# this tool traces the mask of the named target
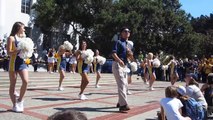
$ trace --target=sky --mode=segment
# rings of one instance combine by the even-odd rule
[[[213,12],[213,0],[179,0],[182,5],[181,9],[185,10],[187,14],[188,13],[189,13],[194,17],[200,17],[200,15],[205,15],[209,16],[211,12],[212,14]]]

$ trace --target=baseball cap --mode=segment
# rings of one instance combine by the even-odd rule
[[[178,86],[177,88],[177,92],[182,95],[185,95],[186,93],[186,88],[183,86]]]

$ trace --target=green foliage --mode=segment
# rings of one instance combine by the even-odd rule
[[[180,9],[181,5],[178,0],[106,0],[41,0],[36,0],[38,1],[33,7],[37,13],[36,24],[41,28],[43,32],[50,31],[54,28],[58,28],[64,24],[68,25],[70,24],[74,26],[74,24],[78,24],[83,32],[74,27],[74,31],[79,34],[84,38],[91,37],[90,47],[99,49],[103,54],[107,56],[110,54],[112,43],[111,38],[119,31],[121,27],[126,26],[131,29],[131,40],[133,40],[136,52],[136,53],[140,50],[148,52],[153,52],[155,53],[161,50],[168,54],[173,54],[180,57],[187,56],[191,56],[200,53],[204,53],[206,46],[202,44],[210,43],[205,41],[207,39],[212,43],[210,39],[213,33],[210,29],[206,34],[206,22],[211,19],[203,15],[202,19],[196,19],[192,18],[192,23],[190,23],[191,16],[185,13],[185,11]],[[63,30],[63,34],[66,34],[67,30]],[[209,37],[206,36],[207,33]],[[213,15],[210,17],[213,18]]]
[[[201,57],[201,55],[205,55],[209,56],[209,55],[213,54],[213,46],[212,48],[213,44],[213,14],[210,14],[210,16],[205,16],[201,15],[200,17],[196,18],[192,18],[191,23],[194,29],[197,33],[200,39],[200,43],[198,47],[199,48],[201,49],[198,49]]]

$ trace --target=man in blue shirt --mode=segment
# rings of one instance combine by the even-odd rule
[[[127,62],[128,64],[127,55],[128,51],[129,51],[127,47],[127,41],[130,36],[130,30],[127,28],[125,27],[121,29],[120,35],[120,40],[115,41],[112,52],[112,56],[114,60],[112,66],[112,71],[116,80],[116,81],[118,88],[118,98],[119,96],[117,107],[119,107],[119,111],[122,112],[130,110],[130,109],[127,102],[127,92],[126,94],[128,82],[127,81],[127,72],[125,70]]]

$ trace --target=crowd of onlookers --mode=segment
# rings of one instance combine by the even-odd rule
[[[198,81],[201,82],[206,83],[207,76],[208,74],[213,72],[213,55],[211,55],[208,57],[202,57],[200,60],[195,54],[194,58],[188,59],[190,58],[177,58],[175,59],[177,64],[176,67],[177,72],[179,77],[178,81],[184,81],[185,75],[188,73],[193,73],[198,77]],[[157,79],[157,80],[166,81],[170,81],[169,73],[170,69],[170,66],[167,70],[163,71],[162,66],[161,67],[155,68],[155,72]],[[140,54],[138,56],[138,65],[139,63],[138,75],[143,75],[143,65],[140,64],[143,63],[144,60],[146,55],[144,55],[141,51]]]

